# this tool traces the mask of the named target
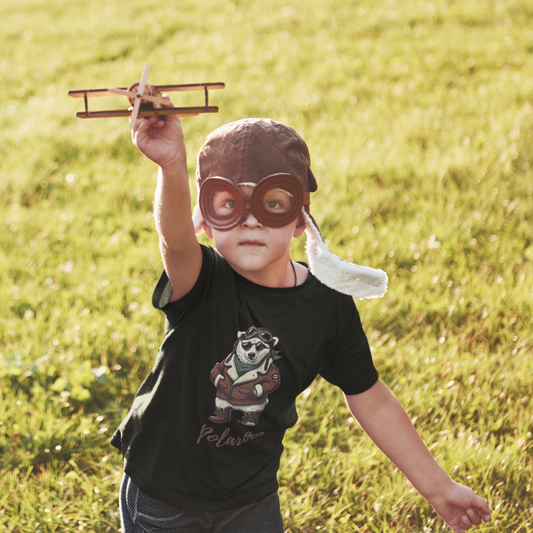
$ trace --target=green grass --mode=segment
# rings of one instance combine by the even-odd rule
[[[258,1],[90,2],[79,4],[62,0],[7,0],[1,3],[0,112],[0,297],[3,304],[0,319],[0,529],[10,532],[119,531],[117,492],[122,459],[107,442],[152,363],[162,332],[162,316],[150,307],[151,293],[161,267],[151,212],[156,168],[133,149],[125,119],[79,120],[74,116],[82,102],[66,97],[69,89],[123,86],[138,79],[145,62],[150,62],[152,83],[226,82],[226,89],[210,95],[220,113],[183,119],[192,183],[196,153],[209,132],[223,123],[247,116],[267,116],[290,124],[307,139],[319,185],[311,208],[332,251],[344,258],[387,270],[390,280],[386,297],[358,303],[380,375],[403,404],[426,442],[446,470],[487,498],[494,511],[492,524],[480,526],[479,531],[526,532],[533,528],[532,450],[533,328],[533,220],[533,5],[525,0],[407,1],[327,0]],[[300,421],[287,435],[280,490],[288,532],[442,532],[444,524],[356,425],[337,391],[319,379],[298,401]],[[303,240],[294,244],[294,259],[305,259]]]

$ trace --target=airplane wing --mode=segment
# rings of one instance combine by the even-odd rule
[[[147,110],[140,110],[138,114],[143,117],[160,116],[175,114],[182,116],[195,116],[202,113],[216,113],[220,109],[216,106],[203,106],[201,107],[179,107],[163,108]],[[80,118],[100,118],[123,117],[130,116],[132,110],[128,109],[123,110],[113,110],[95,111],[77,112],[76,116]]]

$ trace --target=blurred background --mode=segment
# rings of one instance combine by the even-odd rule
[[[63,0],[5,0],[0,7],[0,299],[0,524],[4,532],[119,531],[117,495],[122,460],[108,442],[154,360],[163,329],[162,315],[151,308],[151,294],[162,268],[153,221],[152,204],[157,169],[132,146],[127,119],[78,119],[84,102],[67,96],[68,90],[127,86],[139,80],[145,63],[151,63],[150,84],[225,82],[226,89],[210,93],[210,104],[219,106],[220,113],[183,118],[192,187],[196,155],[207,134],[222,124],[245,117],[267,117],[289,124],[307,140],[319,186],[310,206],[332,251],[347,260],[388,271],[390,289],[383,299],[357,302],[381,377],[406,408],[429,447],[448,472],[487,498],[495,511],[493,523],[479,527],[479,531],[530,532],[532,520],[532,348],[533,40],[533,4],[524,0],[451,1],[279,0],[154,2],[150,0],[73,2]],[[319,380],[298,399],[300,422],[288,433],[280,480],[286,527],[289,532],[442,531],[444,524],[360,430],[344,406],[340,392]],[[90,109],[128,107],[124,97],[91,99]],[[173,94],[175,105],[202,105],[203,94]],[[294,243],[293,259],[305,260],[305,238]]]

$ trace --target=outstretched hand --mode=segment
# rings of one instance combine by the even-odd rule
[[[479,525],[482,521],[489,522],[491,518],[492,511],[485,500],[477,495],[469,488],[454,482],[447,492],[430,502],[433,507],[440,516],[455,533],[464,533],[474,525]]]
[[[138,116],[132,131],[132,140],[134,145],[147,157],[157,164],[162,168],[173,165],[186,163],[186,152],[183,137],[183,133],[178,115],[167,115],[163,117],[153,117],[145,118]],[[170,99],[167,95],[163,97],[169,101],[168,107],[172,107]]]

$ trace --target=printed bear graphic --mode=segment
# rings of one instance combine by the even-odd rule
[[[237,422],[247,426],[255,426],[261,413],[265,408],[268,402],[268,395],[280,386],[280,378],[279,371],[273,360],[280,357],[273,347],[278,343],[278,337],[273,337],[269,330],[252,326],[245,332],[238,332],[238,337],[232,351],[224,361],[217,363],[211,372],[210,377],[217,390],[215,404],[216,408],[215,415],[210,417],[211,421],[217,423],[227,423],[231,421],[231,413],[234,409],[243,413],[243,418]]]

